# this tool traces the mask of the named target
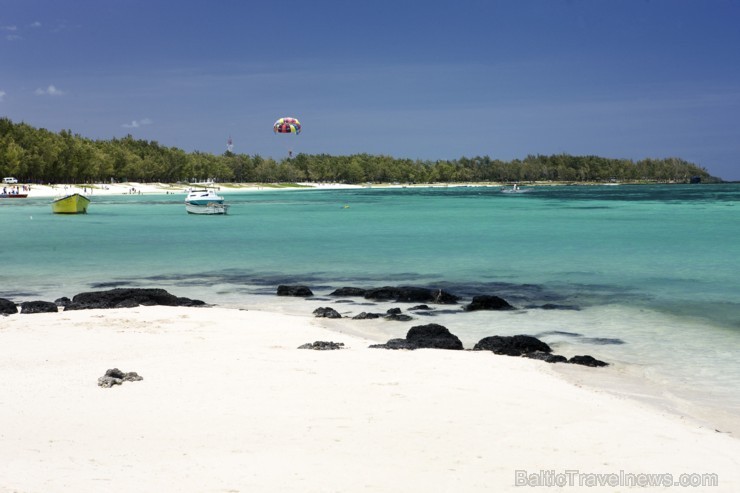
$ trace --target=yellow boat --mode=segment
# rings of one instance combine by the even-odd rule
[[[53,213],[60,214],[83,214],[87,213],[87,208],[90,202],[90,199],[78,193],[74,193],[54,200],[51,205]]]

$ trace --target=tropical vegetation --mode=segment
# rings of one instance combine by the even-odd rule
[[[219,155],[164,146],[155,141],[135,139],[130,135],[109,140],[94,140],[63,130],[57,133],[0,117],[0,176],[14,176],[24,183],[53,183],[148,182],[195,182],[209,179],[223,183],[337,182],[351,184],[372,183],[435,183],[536,181],[579,182],[638,181],[657,182],[720,181],[703,168],[679,158],[647,158],[636,161],[595,156],[551,155],[530,155],[524,158],[506,161],[485,156],[433,161],[396,158],[384,155],[357,154],[345,156],[299,154],[279,161],[268,157],[227,152]]]

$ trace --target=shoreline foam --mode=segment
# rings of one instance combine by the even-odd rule
[[[542,362],[478,352],[433,350],[395,351],[368,349],[369,339],[330,331],[320,319],[257,311],[220,308],[178,308],[158,306],[108,310],[93,310],[3,317],[0,327],[0,364],[4,377],[0,382],[2,435],[0,457],[5,467],[0,487],[13,491],[359,491],[515,491],[516,470],[537,474],[543,471],[615,474],[717,474],[720,486],[710,491],[737,491],[740,487],[740,440],[631,399],[571,384]],[[138,372],[145,380],[107,389],[97,388],[96,379],[112,367]],[[297,350],[298,345],[317,340],[344,342],[348,348],[337,351]],[[615,488],[581,487],[577,484],[553,491],[611,491]],[[664,491],[662,486],[640,491]]]

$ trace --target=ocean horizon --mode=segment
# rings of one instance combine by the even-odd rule
[[[698,185],[542,186],[520,194],[505,194],[495,187],[435,187],[227,191],[228,216],[196,216],[185,214],[182,195],[95,195],[86,216],[53,216],[48,199],[36,198],[0,202],[0,224],[3,235],[1,297],[17,302],[73,297],[76,293],[120,287],[162,287],[172,293],[227,307],[278,311],[308,315],[318,306],[332,306],[346,317],[332,324],[339,330],[354,331],[380,339],[404,336],[411,326],[434,322],[444,325],[470,348],[483,336],[525,334],[537,336],[563,355],[588,354],[610,363],[612,373],[659,398],[737,417],[740,413],[740,364],[736,358],[740,343],[740,221],[738,184]],[[407,310],[414,305],[329,296],[334,289],[345,287],[415,286],[441,289],[461,297],[458,305],[433,305],[422,313]],[[461,307],[477,294],[499,295],[517,308],[506,312],[464,312]],[[414,318],[409,322],[350,319],[363,311],[381,312],[395,306]],[[307,285],[316,295],[306,300],[275,296],[278,284]]]

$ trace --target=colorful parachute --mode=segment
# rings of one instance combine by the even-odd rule
[[[290,117],[285,117],[277,120],[274,124],[273,129],[275,133],[291,134],[300,134],[301,130],[301,124],[298,119]]]

